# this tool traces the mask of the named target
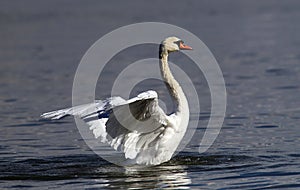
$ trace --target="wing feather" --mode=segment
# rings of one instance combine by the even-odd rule
[[[138,155],[146,155],[159,150],[159,143],[157,143],[164,133],[166,128],[169,123],[167,117],[158,104],[158,97],[156,91],[146,91],[133,98],[126,101],[120,97],[113,97],[102,101],[100,100],[93,103],[82,105],[71,108],[64,109],[43,114],[42,118],[59,119],[69,115],[74,115],[84,120],[90,127],[95,137],[100,139],[102,142],[106,142],[116,150],[121,150],[125,153],[125,157],[131,159],[139,159]],[[145,161],[140,160],[140,162],[152,162],[148,160]]]

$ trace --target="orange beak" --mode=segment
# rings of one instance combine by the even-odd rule
[[[192,48],[190,46],[186,45],[181,42],[179,48],[182,50],[192,50]]]

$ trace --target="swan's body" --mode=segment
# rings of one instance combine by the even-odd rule
[[[170,52],[177,51],[181,49],[192,49],[182,43],[184,42],[175,37],[170,37],[161,42],[159,55],[160,59],[160,65],[162,77],[169,91],[177,106],[175,112],[170,115],[166,115],[162,109],[158,106],[158,97],[156,91],[146,91],[131,99],[125,100],[120,97],[112,97],[103,101],[96,101],[92,103],[46,113],[41,116],[45,118],[58,119],[68,115],[73,115],[79,117],[85,121],[89,126],[96,138],[100,138],[101,142],[107,143],[116,150],[122,150],[125,156],[132,164],[149,165],[156,165],[170,160],[176,150],[186,131],[189,119],[189,110],[187,100],[182,89],[171,73],[168,63],[168,55]]]

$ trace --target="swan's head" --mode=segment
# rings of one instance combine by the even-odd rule
[[[180,39],[176,37],[169,37],[167,38],[161,42],[160,47],[160,58],[162,55],[162,53],[168,53],[181,50],[191,50],[193,49],[189,46],[185,45],[183,41]]]

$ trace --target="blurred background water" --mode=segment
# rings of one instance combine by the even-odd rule
[[[296,0],[241,1],[237,0],[217,1],[127,1],[71,1],[63,0],[41,1],[34,0],[20,1],[1,0],[0,5],[0,104],[0,128],[0,189],[135,189],[155,188],[186,189],[255,189],[300,188],[300,130],[299,126],[300,102],[299,94],[300,72],[300,24],[300,2]],[[212,147],[204,154],[197,153],[199,140],[203,134],[210,114],[210,95],[205,80],[182,55],[172,55],[170,60],[186,70],[193,80],[200,95],[201,113],[199,120],[199,125],[195,135],[185,150],[170,161],[159,166],[137,170],[125,169],[111,164],[94,154],[83,141],[72,118],[53,122],[40,120],[39,115],[44,112],[70,106],[73,78],[81,58],[89,47],[97,40],[108,32],[125,25],[145,21],[165,22],[182,27],[194,33],[209,47],[218,61],[224,75],[228,96],[227,112],[222,130]],[[138,48],[130,48],[114,57],[99,81],[95,97],[101,99],[109,95],[109,90],[118,72],[133,61],[143,58],[157,57],[157,47],[149,45]],[[140,83],[133,91],[132,95],[141,90],[156,88],[167,103],[171,103],[164,91],[164,86],[160,81],[151,80]]]

